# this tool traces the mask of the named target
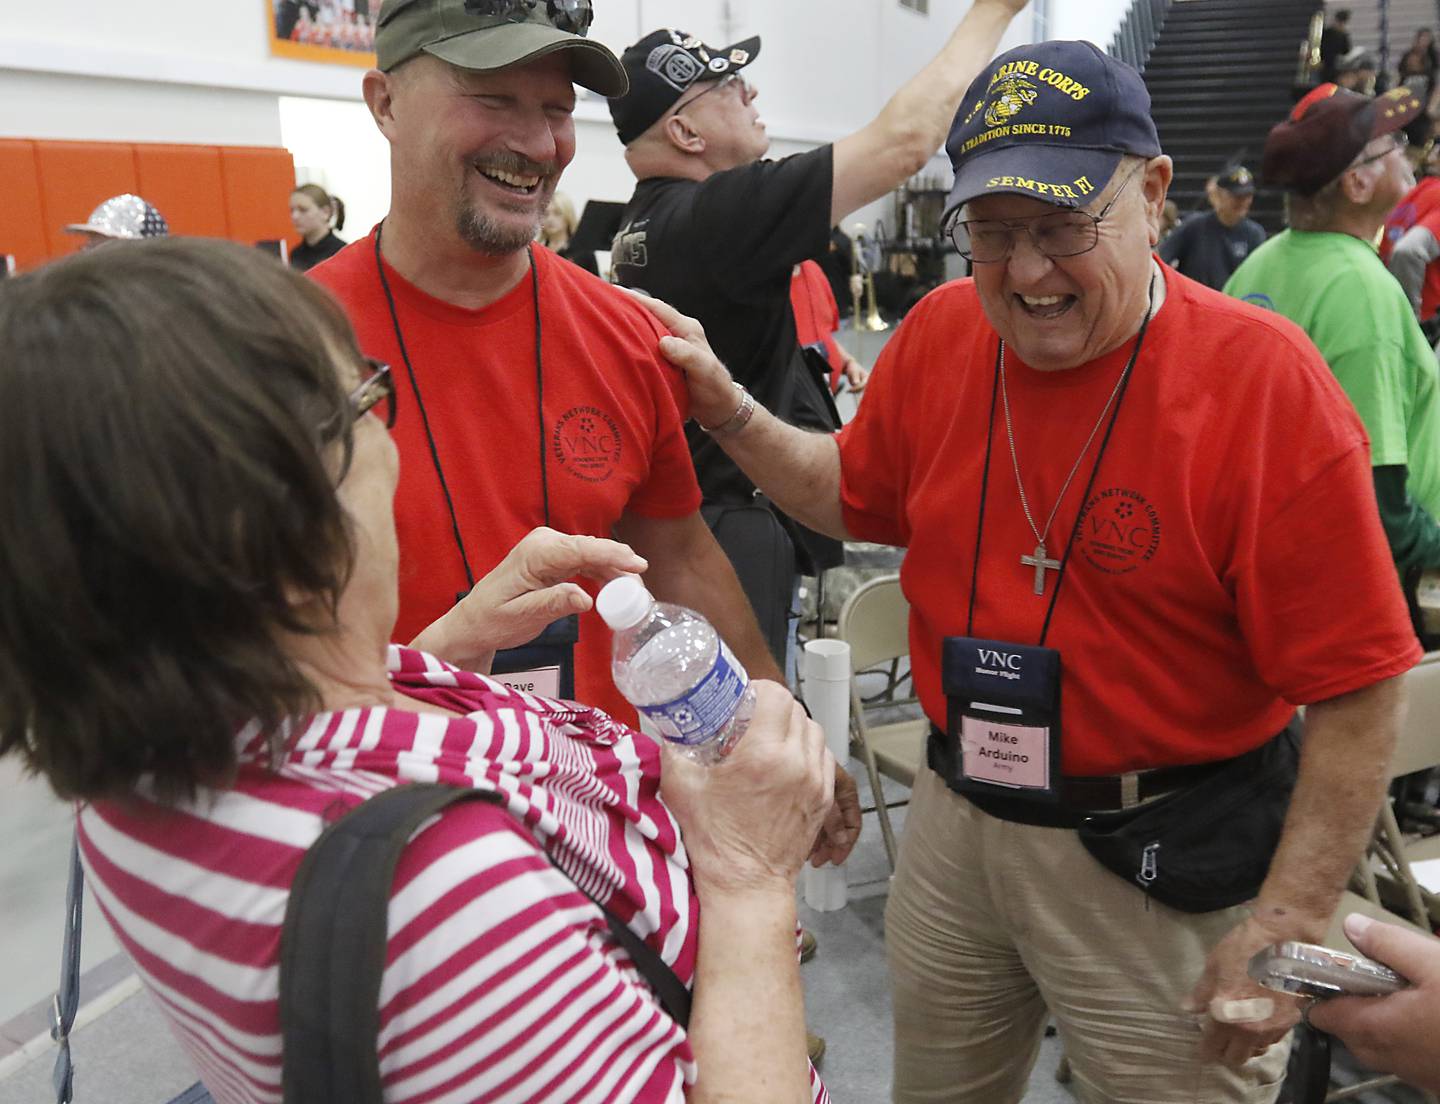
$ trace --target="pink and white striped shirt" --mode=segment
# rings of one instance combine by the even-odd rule
[[[389,905],[387,963],[382,983],[379,1052],[386,1101],[395,1104],[679,1102],[697,1074],[689,1043],[609,933],[604,917],[575,887],[582,886],[656,949],[686,985],[694,980],[699,912],[677,826],[659,798],[659,752],[648,739],[585,707],[533,697],[397,646],[388,656],[392,682],[404,695],[465,714],[463,718],[376,708],[321,714],[308,721],[278,769],[269,769],[265,736],[253,725],[238,734],[241,766],[235,785],[174,809],[143,801],[94,803],[79,815],[82,855],[97,901],[219,1104],[277,1104],[282,1100],[278,984],[280,941],[288,892],[302,856],[328,823],[372,794],[406,781],[471,785],[501,792],[507,807],[466,801],[420,828],[400,858]],[[814,1099],[829,1101],[812,1069]]]

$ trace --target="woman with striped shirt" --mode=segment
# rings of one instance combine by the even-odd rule
[[[398,460],[378,413],[395,409],[387,369],[362,361],[349,327],[323,291],[253,251],[216,242],[173,240],[133,244],[65,260],[0,287],[0,528],[0,753],[17,752],[64,797],[79,801],[81,854],[101,908],[218,1102],[252,1104],[282,1100],[278,981],[281,925],[299,860],[329,822],[375,793],[405,782],[441,782],[496,791],[502,803],[461,802],[420,828],[404,849],[391,892],[377,1047],[387,1103],[805,1101],[826,1097],[807,1061],[795,945],[794,878],[818,836],[820,857],[847,849],[822,831],[834,774],[820,734],[781,688],[761,683],[754,722],[732,758],[706,772],[585,706],[539,699],[388,641],[395,614],[398,559],[391,511]],[[576,590],[563,580],[582,570],[606,576],[646,566],[623,545],[536,531],[477,588],[475,630],[497,649],[530,638]],[[668,1017],[586,893],[646,941],[694,992],[688,1032]]]

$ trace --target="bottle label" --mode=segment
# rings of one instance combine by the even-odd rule
[[[651,720],[667,740],[689,746],[703,745],[712,739],[729,720],[739,705],[748,687],[748,675],[724,642],[720,641],[715,663],[703,679],[684,695],[670,702],[637,707],[639,711]]]

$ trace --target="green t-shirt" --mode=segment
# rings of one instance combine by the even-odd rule
[[[1440,364],[1419,327],[1404,291],[1370,246],[1348,234],[1285,231],[1255,251],[1225,284],[1224,293],[1286,316],[1305,330],[1354,404],[1371,439],[1372,465],[1406,465],[1408,494],[1433,517],[1440,517]]]

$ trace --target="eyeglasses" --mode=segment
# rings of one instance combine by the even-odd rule
[[[718,91],[726,91],[733,88],[739,91],[743,102],[748,102],[753,98],[754,90],[740,73],[733,73],[714,83],[700,93],[689,100],[678,103],[665,114],[678,114],[683,110],[692,106],[706,96]]]
[[[1373,155],[1359,159],[1352,163],[1351,168],[1358,168],[1383,159],[1398,150],[1402,151],[1408,148],[1410,143],[1408,135],[1403,131],[1395,131],[1389,136],[1392,140],[1392,144],[1382,151]]]
[[[1130,173],[1110,200],[1096,216],[1082,211],[1062,211],[1016,220],[971,220],[954,222],[949,235],[962,257],[977,264],[1001,263],[1011,255],[1018,232],[1025,231],[1036,251],[1051,259],[1078,256],[1093,250],[1098,245],[1100,224],[1109,214],[1129,184],[1143,169],[1143,164]]]
[[[477,16],[502,18],[505,22],[521,23],[528,22],[530,14],[543,3],[549,21],[560,31],[585,37],[594,20],[592,0],[465,0],[466,11]]]
[[[397,393],[394,380],[389,366],[373,358],[365,358],[365,362],[372,372],[347,396],[353,417],[352,421],[357,422],[379,404],[382,400],[386,402],[385,423],[387,430],[396,425],[397,405]]]

